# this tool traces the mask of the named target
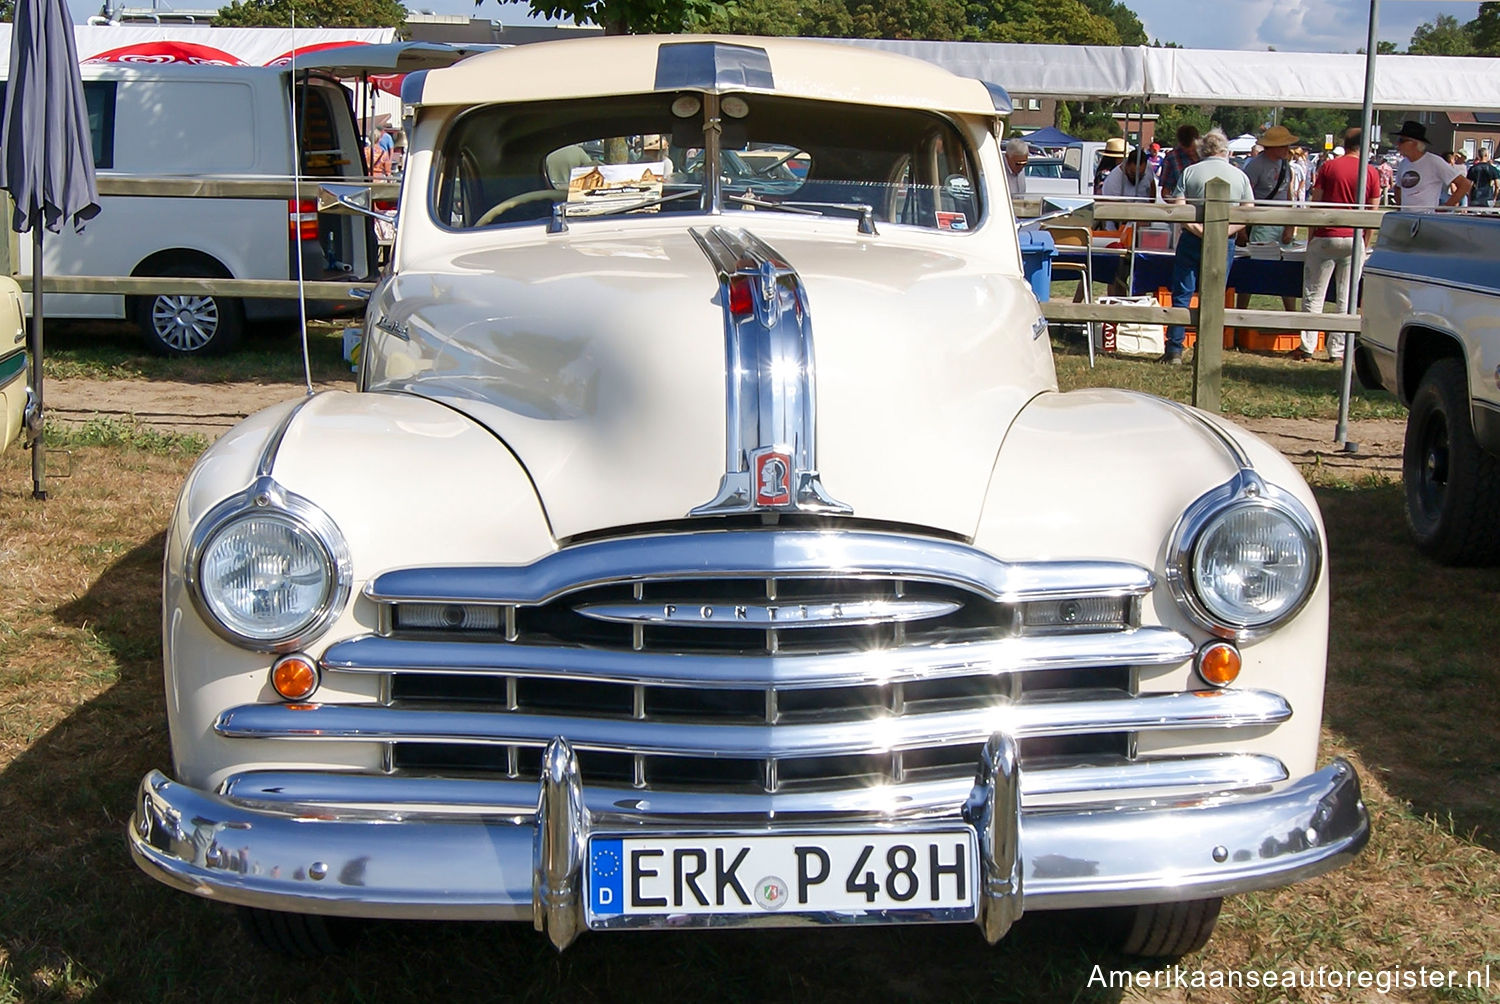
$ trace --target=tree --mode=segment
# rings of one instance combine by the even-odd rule
[[[1465,25],[1476,55],[1500,56],[1500,2],[1487,2],[1481,4],[1476,18]]]
[[[1474,43],[1465,25],[1461,25],[1453,15],[1440,14],[1433,21],[1420,24],[1413,33],[1408,51],[1412,54],[1458,56],[1472,55],[1475,51]]]
[[[1147,44],[1147,36],[1143,25],[1136,14],[1124,3],[1117,0],[1082,0],[1083,4],[1090,12],[1107,19],[1113,23],[1119,38],[1118,44],[1131,46]]]
[[[246,27],[277,27],[291,25],[293,12],[297,27],[399,27],[405,22],[408,11],[398,0],[234,0],[217,12],[214,21],[215,26]]]
[[[1093,13],[1082,0],[970,0],[966,7],[968,28],[962,39],[973,40],[1043,44],[1080,44],[1113,46],[1121,43],[1119,33],[1109,18]]]
[[[726,6],[734,1],[698,0],[528,0],[533,13],[552,19],[567,17],[580,24],[588,22],[601,26],[607,34],[653,33],[677,33],[702,29],[724,15]],[[484,0],[475,0],[475,8],[482,6]]]

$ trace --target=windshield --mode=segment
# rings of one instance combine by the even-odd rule
[[[548,219],[559,205],[569,219],[608,214],[700,212],[715,205],[724,212],[778,209],[854,219],[866,206],[875,221],[952,231],[977,227],[981,208],[973,157],[952,122],[932,113],[916,110],[807,101],[774,96],[669,93],[599,99],[481,107],[463,115],[446,136],[439,159],[432,207],[439,224],[460,230]],[[711,142],[704,120],[721,123],[717,150]],[[717,154],[717,179],[708,177],[705,169]]]

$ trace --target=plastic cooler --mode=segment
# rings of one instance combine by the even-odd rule
[[[1056,254],[1055,244],[1051,234],[1040,230],[1030,229],[1019,231],[1019,237],[1024,277],[1031,287],[1038,301],[1044,302],[1050,298],[1050,286],[1052,261]]]

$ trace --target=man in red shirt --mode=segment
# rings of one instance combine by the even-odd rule
[[[1184,124],[1177,131],[1178,146],[1163,155],[1158,173],[1158,183],[1163,197],[1170,199],[1179,188],[1181,172],[1199,160],[1197,145],[1200,134],[1195,126]]]
[[[1304,264],[1302,311],[1318,314],[1323,312],[1329,279],[1336,272],[1336,302],[1339,313],[1347,313],[1350,299],[1349,282],[1355,233],[1351,227],[1316,227],[1311,232]],[[1326,160],[1319,168],[1309,196],[1312,203],[1334,203],[1352,207],[1358,204],[1359,167],[1362,131],[1358,126],[1346,130],[1343,139],[1344,155]],[[1369,206],[1377,206],[1380,195],[1379,174],[1374,166],[1366,166],[1366,201]],[[1302,330],[1301,345],[1292,353],[1295,358],[1309,359],[1316,348],[1317,330]],[[1328,332],[1327,347],[1331,360],[1342,360],[1344,351],[1344,333]]]

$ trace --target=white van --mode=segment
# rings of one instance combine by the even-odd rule
[[[292,76],[287,69],[185,65],[99,64],[81,66],[98,176],[191,177],[291,177],[296,159],[303,175],[318,178],[359,178],[368,174],[349,91],[332,78],[298,72],[295,87],[300,157],[293,159]],[[295,280],[299,253],[307,280],[366,278],[375,271],[376,246],[369,220],[347,214],[317,213],[315,182],[301,201],[202,198],[102,197],[100,214],[76,235],[70,226],[44,240],[46,276],[194,276]],[[291,324],[299,315],[298,300],[164,294],[152,296],[54,293],[45,297],[48,318],[127,318],[139,325],[149,349],[172,356],[223,352],[237,342],[247,324]],[[361,313],[363,304],[310,300],[310,317]],[[20,241],[19,273],[31,274],[31,242]]]

